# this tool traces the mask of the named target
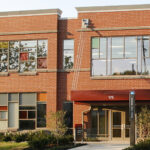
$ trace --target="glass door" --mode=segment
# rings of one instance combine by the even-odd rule
[[[118,139],[122,140],[124,139],[128,139],[129,137],[129,119],[128,115],[129,116],[127,112],[123,111],[112,110],[112,138],[113,140]]]
[[[112,111],[112,138],[122,138],[122,112],[120,111]]]

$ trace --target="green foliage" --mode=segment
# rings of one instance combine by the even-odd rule
[[[64,135],[66,136],[60,137],[58,139],[58,144],[61,145],[65,145],[73,143],[74,140],[72,135]]]
[[[71,60],[72,57],[70,56],[65,56],[65,63],[64,61],[65,65],[65,69],[69,69],[73,68],[73,62]]]
[[[51,127],[51,132],[56,136],[54,137],[59,138],[65,135],[65,134],[68,129],[68,128],[65,123],[65,118],[66,112],[62,111],[58,111],[55,113],[52,112],[50,115]]]
[[[132,147],[125,148],[124,150],[150,150],[150,140],[144,140],[146,141],[142,141]]]
[[[7,134],[5,136],[4,134],[3,141],[8,142],[9,141],[13,141],[13,134],[9,133],[5,133]]]
[[[16,133],[18,134],[14,134],[14,139],[13,137],[14,141],[19,142],[28,141],[31,135],[32,137],[32,134],[28,133],[24,133],[20,134],[22,133]]]
[[[138,137],[141,139],[146,139],[150,137],[150,108],[149,110],[147,106],[143,106],[145,107],[142,107],[140,112],[138,113],[137,120],[137,130],[138,128],[137,132],[138,130],[137,134],[138,132]]]
[[[4,135],[4,133],[0,133],[0,142],[3,141]]]
[[[32,137],[28,142],[29,146],[36,150],[40,150],[46,147],[49,143],[49,139],[47,135],[41,132],[40,134],[40,132],[36,134],[32,136]]]

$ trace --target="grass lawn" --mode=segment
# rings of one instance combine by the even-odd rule
[[[25,148],[28,148],[29,147],[27,142],[15,143],[17,142],[0,142],[0,150],[21,150]]]

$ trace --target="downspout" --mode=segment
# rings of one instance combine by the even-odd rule
[[[91,109],[91,105],[89,109],[82,112],[82,143],[84,140],[84,113],[89,112]]]

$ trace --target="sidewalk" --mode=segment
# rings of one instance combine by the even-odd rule
[[[116,144],[107,144],[109,143],[103,144],[97,143],[91,144],[92,143],[82,146],[70,149],[68,150],[121,150],[128,147],[130,145],[128,144],[118,144],[120,143]]]

